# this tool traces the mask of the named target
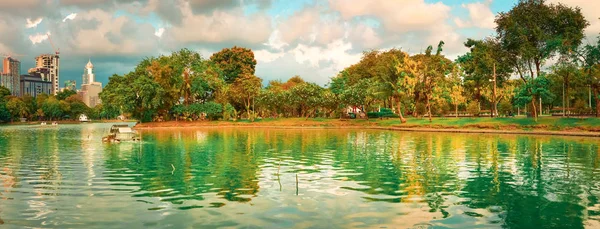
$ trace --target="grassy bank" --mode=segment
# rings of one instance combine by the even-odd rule
[[[318,118],[311,119],[297,118],[264,119],[252,122],[245,120],[235,121],[207,121],[193,122],[179,121],[143,123],[138,124],[135,128],[156,128],[161,127],[165,128],[182,127],[236,126],[253,126],[257,127],[261,126],[274,127],[371,127],[412,129],[456,129],[477,130],[528,131],[551,131],[574,132],[600,132],[600,119],[596,118],[586,118],[582,119],[576,118],[546,117],[540,117],[537,122],[530,118],[519,117],[511,118],[497,118],[481,117],[479,118],[434,118],[430,123],[428,119],[409,118],[406,123],[402,124],[399,119],[372,119],[368,120],[360,119],[349,119],[345,120]]]

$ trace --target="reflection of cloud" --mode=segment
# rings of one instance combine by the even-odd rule
[[[39,17],[41,18],[38,18],[34,20],[33,21],[29,18],[26,19],[27,23],[26,24],[26,28],[33,28],[38,26],[43,20],[43,18]]]
[[[50,34],[50,32],[45,33],[47,34],[41,34],[39,33],[34,35],[30,35],[29,38],[33,45],[34,44],[35,44],[43,42],[43,41],[48,39],[48,37]]]
[[[63,19],[62,21],[65,22],[68,20],[74,20],[76,18],[77,14],[78,13],[72,13],[70,14]]]

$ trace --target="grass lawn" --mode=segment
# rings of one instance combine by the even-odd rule
[[[478,117],[473,118],[469,117],[453,118],[455,117],[439,118],[434,118],[430,123],[428,118],[407,118],[407,123],[402,124],[399,119],[395,118],[391,119],[350,119],[340,120],[336,118],[329,119],[327,118],[274,118],[256,119],[253,123],[248,120],[226,121],[205,121],[187,122],[183,121],[175,122],[176,121],[147,123],[140,124],[140,127],[183,127],[206,126],[280,126],[323,127],[355,127],[368,126],[391,127],[416,128],[465,129],[486,129],[509,130],[541,130],[564,131],[591,131],[600,132],[600,119],[595,117],[585,118],[567,118],[546,116],[538,118],[537,123],[531,118],[522,117],[502,118]]]

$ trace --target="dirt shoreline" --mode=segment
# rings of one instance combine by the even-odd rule
[[[393,126],[361,125],[357,125],[349,123],[345,123],[345,125],[314,125],[313,123],[307,124],[299,123],[295,125],[286,124],[282,125],[276,125],[265,123],[240,123],[204,122],[168,122],[158,123],[139,123],[133,128],[139,130],[162,129],[188,129],[239,128],[261,128],[284,129],[358,129],[383,130],[413,132],[427,132],[450,133],[498,134],[509,135],[513,134],[524,135],[539,135],[562,136],[595,137],[600,137],[600,132],[578,131],[563,131],[541,130],[534,130],[512,129],[505,130],[491,129],[471,129],[450,127],[444,128],[434,127],[419,127],[411,126],[407,127]]]

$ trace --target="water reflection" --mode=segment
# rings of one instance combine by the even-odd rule
[[[597,139],[495,135],[469,135],[350,130],[193,129],[142,131],[143,143],[103,144],[98,140],[110,125],[92,124],[49,129],[9,127],[0,128],[0,217],[6,225],[15,227],[52,225],[56,226],[117,227],[214,227],[219,226],[248,227],[380,227],[511,228],[591,228],[600,226],[600,184],[597,180],[600,147]]]

